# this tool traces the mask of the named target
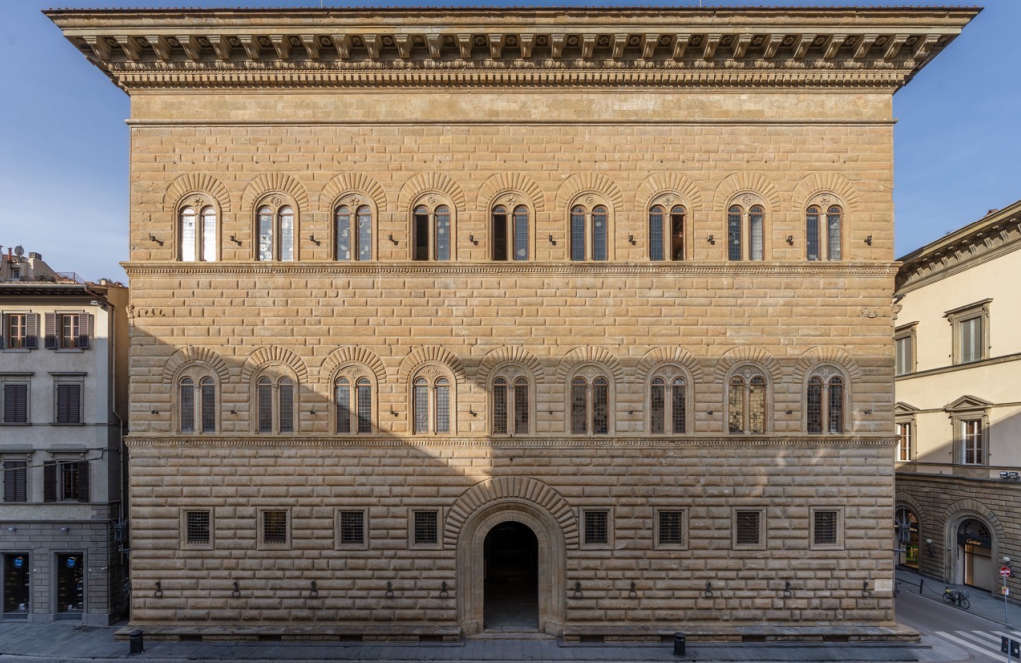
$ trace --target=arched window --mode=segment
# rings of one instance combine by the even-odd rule
[[[650,409],[649,432],[653,434],[686,434],[687,410],[687,380],[678,367],[666,366],[656,371],[650,383]]]
[[[759,261],[764,260],[764,227],[765,211],[762,205],[756,204],[751,206],[746,210],[740,205],[729,206],[727,218],[728,242],[728,260],[746,260]],[[747,242],[743,241],[747,236]]]
[[[806,212],[806,259],[810,261],[816,261],[820,260],[819,208],[815,206],[810,206]]]
[[[178,380],[178,409],[179,431],[183,433],[212,433],[217,431],[217,421],[216,387],[213,378],[203,374],[203,369],[194,367],[185,372]],[[196,380],[198,386],[196,391]]]
[[[602,204],[598,204],[589,209],[581,205],[576,205],[571,208],[570,248],[572,261],[605,261],[609,259],[610,246],[609,239],[609,208]]]
[[[844,433],[845,417],[845,379],[835,367],[823,366],[816,369],[807,382],[805,407],[806,411],[805,423],[807,433]]]
[[[448,434],[454,432],[454,415],[456,411],[452,389],[455,383],[447,371],[437,366],[428,366],[421,369],[412,382],[411,406],[412,416],[412,433],[417,434]]]
[[[651,208],[649,214],[650,260],[657,261],[666,260],[677,261],[684,260],[684,228],[686,212],[684,206],[676,205],[670,208],[669,218],[666,219],[666,207],[657,204]]]
[[[842,209],[838,206],[830,206],[827,211],[827,260],[841,260],[842,234],[841,236],[842,214]]]
[[[491,432],[495,435],[521,435],[531,433],[531,382],[521,369],[514,367],[507,367],[492,381],[492,412]]]
[[[577,435],[599,435],[608,434],[612,424],[612,401],[610,391],[610,381],[596,369],[590,367],[583,370],[570,381],[569,404],[570,432]]]
[[[257,234],[258,238],[257,257],[258,261],[293,261],[295,257],[295,209],[288,204],[278,203],[278,197],[274,197],[271,201],[260,206],[257,213]]]
[[[372,259],[372,214],[370,206],[364,205],[356,207],[353,216],[351,206],[341,205],[335,209],[335,235],[336,239],[335,258],[340,261],[352,260],[365,261]]]
[[[179,382],[179,406],[180,424],[179,428],[181,433],[191,433],[195,431],[195,404],[194,383],[192,379],[188,377],[183,377]]]
[[[452,251],[452,228],[450,207],[444,203],[433,206],[418,203],[414,208],[413,214],[412,241],[412,260],[424,260],[447,261],[451,259]]]
[[[529,224],[529,209],[523,205],[518,205],[514,207],[512,215],[508,215],[505,205],[496,205],[492,211],[492,224],[491,228],[492,246],[492,259],[498,261],[514,260],[521,261],[528,260],[530,239]]]
[[[372,382],[367,376],[369,370],[359,365],[351,365],[340,370],[334,382],[335,420],[335,429],[337,433],[372,433],[375,416],[372,393]]]
[[[215,261],[217,257],[218,234],[217,229],[217,215],[216,208],[212,205],[204,205],[197,214],[195,207],[188,206],[181,209],[179,215],[179,230],[178,239],[180,260],[185,262],[200,261]]]
[[[290,433],[296,431],[298,405],[296,383],[291,377],[262,375],[256,380],[255,425],[256,432],[263,433]]]
[[[729,433],[760,434],[766,431],[767,404],[767,383],[765,377],[754,368],[747,367],[731,377],[728,383],[727,416]]]

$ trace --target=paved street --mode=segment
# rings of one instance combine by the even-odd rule
[[[1006,661],[1000,650],[1000,635],[1012,633],[1020,641],[1019,630],[1004,626],[1002,601],[969,588],[973,608],[967,612],[941,602],[942,582],[925,581],[920,595],[917,574],[899,573],[897,609],[899,623],[919,631],[923,637],[919,645],[861,645],[836,643],[823,645],[691,644],[684,659],[675,658],[669,645],[622,646],[586,645],[567,646],[550,639],[470,639],[461,643],[412,645],[390,644],[280,642],[146,642],[146,654],[128,658],[128,643],[113,640],[113,628],[88,628],[66,623],[43,625],[14,622],[0,623],[0,663],[52,661],[99,661],[131,658],[149,663],[203,660],[256,662],[261,661],[451,661],[487,663],[560,660],[577,662],[642,661],[832,661],[851,663],[858,661],[917,661],[921,663],[989,663]],[[1011,624],[1021,625],[1021,607],[1011,603],[1008,616]]]

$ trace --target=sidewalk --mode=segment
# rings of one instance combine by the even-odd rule
[[[1004,601],[1002,595],[989,593],[977,588],[946,583],[932,577],[923,575],[910,569],[899,567],[896,572],[896,588],[898,592],[912,592],[919,593],[919,587],[924,597],[949,605],[942,598],[945,587],[962,591],[967,593],[971,606],[967,612],[994,622],[1017,629],[1021,628],[1021,605],[1012,601],[1007,602],[1006,622],[1004,614]]]
[[[394,663],[455,661],[459,663],[496,663],[528,661],[569,661],[579,663],[694,661],[782,661],[850,663],[930,660],[935,661],[949,660],[928,658],[925,646],[897,644],[689,644],[686,657],[673,657],[672,645],[565,645],[554,639],[469,639],[456,643],[396,644],[372,644],[337,642],[230,642],[145,641],[145,654],[129,657],[129,643],[112,639],[116,627],[83,627],[65,623],[33,624],[22,622],[0,622],[0,663],[96,662],[119,659],[157,663],[178,663],[197,660],[254,663],[265,661],[369,661]]]

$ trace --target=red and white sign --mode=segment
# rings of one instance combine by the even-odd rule
[[[1003,565],[1000,569],[1000,575],[1003,577],[1011,577],[1012,573],[1010,567],[1004,566]]]

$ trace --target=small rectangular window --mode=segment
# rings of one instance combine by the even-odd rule
[[[82,385],[79,383],[58,383],[56,386],[56,423],[61,424],[82,424],[81,407],[81,391]]]
[[[583,520],[584,526],[584,542],[586,546],[595,545],[605,545],[609,544],[609,511],[604,509],[587,509],[583,511],[584,516]]]
[[[685,542],[684,534],[685,524],[685,512],[682,510],[660,510],[658,513],[657,544],[660,546],[682,546]]]
[[[733,517],[734,527],[733,544],[734,548],[749,548],[758,549],[764,547],[763,524],[764,511],[760,509],[735,509]]]
[[[4,502],[27,502],[27,461],[19,460],[7,460],[3,462],[3,495]]]
[[[912,427],[911,422],[902,422],[896,424],[898,437],[897,452],[897,461],[911,461]]]
[[[211,542],[210,511],[201,510],[203,511],[186,511],[186,542],[190,545],[209,545]]]
[[[22,383],[4,382],[2,395],[3,403],[3,423],[8,424],[21,424],[28,423],[28,383]]]
[[[904,375],[911,372],[911,345],[912,339],[909,335],[896,339],[896,375]]]
[[[16,314],[8,313],[3,315],[4,329],[2,330],[3,336],[3,343],[2,347],[9,349],[24,349],[28,347],[28,314]]]
[[[365,530],[365,512],[362,510],[352,510],[348,511],[340,511],[338,527],[339,528],[338,543],[342,546],[360,546],[364,545],[366,541]]]
[[[438,512],[434,510],[413,511],[414,526],[413,527],[413,541],[415,545],[433,545],[438,544]]]
[[[982,317],[974,317],[960,321],[961,349],[961,363],[966,363],[978,361],[982,359]]]
[[[44,464],[44,501],[49,502],[67,501],[90,502],[90,469],[88,461],[72,460],[65,461],[49,461]]]
[[[814,545],[835,545],[837,542],[837,512],[830,510],[816,510],[813,516],[813,525],[814,529],[813,538]]]
[[[261,512],[262,520],[262,543],[270,545],[286,545],[288,542],[288,512],[284,510],[267,510]]]

